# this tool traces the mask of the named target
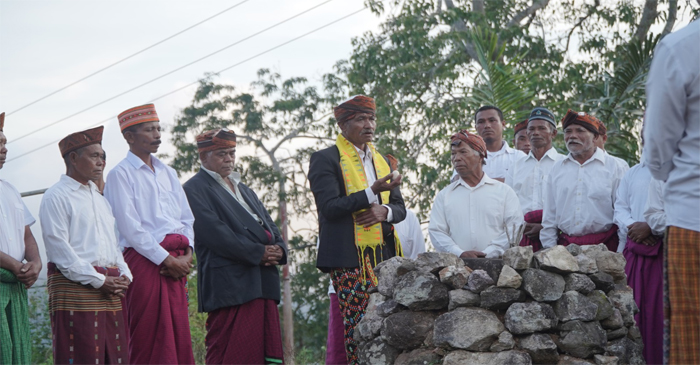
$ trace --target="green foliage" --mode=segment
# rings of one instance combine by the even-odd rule
[[[33,364],[53,364],[52,337],[52,333],[48,303],[48,295],[45,286],[35,286],[28,291],[28,307],[32,347],[31,360]]]
[[[206,339],[206,327],[207,313],[202,313],[198,312],[197,281],[197,259],[196,254],[193,254],[193,263],[196,267],[188,277],[187,285],[188,295],[188,306],[190,330],[193,352],[196,364],[205,364],[206,350],[205,337]]]

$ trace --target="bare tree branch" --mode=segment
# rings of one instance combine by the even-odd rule
[[[589,8],[587,14],[583,17],[579,18],[579,20],[572,28],[568,33],[566,39],[567,37],[566,46],[564,52],[565,53],[567,53],[569,48],[571,37],[575,30],[582,25],[584,21],[588,19],[596,10],[596,9],[599,4],[598,0],[596,1],[594,6],[589,6]]]
[[[658,8],[658,0],[646,0],[645,4],[639,24],[637,29],[635,33],[635,37],[641,42],[644,41],[649,30],[658,15],[657,6]]]
[[[677,2],[679,1],[675,0],[669,0],[669,6],[668,15],[665,27],[664,28],[661,35],[662,37],[670,33],[672,30],[676,20],[678,7]]]
[[[522,11],[518,13],[507,23],[506,27],[512,27],[518,25],[521,21],[527,17],[533,16],[537,11],[545,8],[548,4],[550,0],[534,0],[532,5]]]

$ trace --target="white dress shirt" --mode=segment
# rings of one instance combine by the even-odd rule
[[[517,160],[509,170],[505,182],[508,185],[516,192],[524,215],[530,212],[543,209],[544,205],[545,188],[548,176],[554,163],[566,157],[559,153],[553,146],[545,153],[539,161],[535,157],[531,150],[528,155]]]
[[[604,150],[605,154],[613,158],[614,161],[619,164],[622,168],[627,169],[631,168],[630,167],[626,160],[623,159],[612,155],[607,152],[607,150]]]
[[[663,181],[659,180],[651,179],[649,187],[647,202],[644,213],[645,220],[649,225],[654,235],[661,235],[665,233],[666,225],[666,216],[663,197],[664,192],[663,191],[665,184]]]
[[[207,173],[233,197],[255,220],[262,225],[263,223],[260,217],[255,213],[242,196],[239,189],[237,187],[241,181],[241,177],[239,172],[232,172],[228,177],[235,188],[233,192],[228,184],[224,179],[219,173],[209,170],[203,166],[200,168]]]
[[[619,230],[618,232],[620,240],[618,248],[618,252],[623,252],[627,237],[627,227],[636,222],[645,222],[644,213],[646,206],[648,196],[649,186],[652,179],[651,174],[646,166],[643,162],[634,166],[626,172],[621,180],[617,191],[614,209],[614,221],[618,226]]]
[[[45,192],[40,207],[40,220],[48,261],[54,263],[64,276],[72,281],[99,288],[104,284],[105,276],[97,272],[93,266],[104,267],[117,266],[121,274],[133,280],[131,273],[123,258],[118,246],[115,229],[115,221],[109,204],[92,181],[86,186],[66,175],[62,175],[59,181]]]
[[[359,156],[362,161],[368,186],[369,186],[365,191],[367,197],[370,204],[375,203],[379,203],[379,197],[375,194],[373,192],[371,188],[372,184],[377,180],[377,178],[373,161],[373,154],[371,150],[366,146],[366,152],[360,149],[353,145]],[[393,213],[391,208],[387,205],[383,204],[384,207],[386,207],[388,211],[387,215],[386,222],[392,222],[393,218]],[[387,201],[382,203],[388,203]]]
[[[161,264],[169,254],[160,244],[167,234],[181,234],[188,238],[191,248],[194,243],[194,233],[193,228],[194,218],[185,194],[174,170],[151,154],[151,158],[155,173],[138,157],[129,151],[124,159],[108,174],[104,193],[111,206],[117,224],[119,243],[122,248],[132,247],[139,253],[157,265]]]
[[[25,227],[33,225],[35,220],[22,200],[20,195],[16,188],[6,181],[0,179],[0,251],[15,259],[20,262],[24,260],[25,252],[25,243],[24,241]]]
[[[612,157],[606,154],[600,149],[596,147],[596,151],[590,159],[581,164],[574,159],[570,154],[565,158],[555,163],[549,175],[546,190],[543,213],[543,228],[540,233],[540,237],[543,247],[552,247],[557,244],[559,230],[569,235],[579,236],[607,231],[613,226],[614,204],[617,190],[619,183],[626,171],[623,166],[614,161]]]
[[[523,224],[523,217],[519,202],[515,193],[510,187],[485,175],[475,187],[471,187],[460,178],[443,189],[438,193],[432,207],[429,228],[429,233],[431,241],[436,250],[442,252],[449,252],[459,256],[465,251],[470,251],[474,250],[486,253],[488,257],[499,257],[508,247],[508,241],[504,225],[509,228]]]
[[[524,152],[511,148],[505,140],[503,140],[501,149],[495,152],[487,151],[487,158],[484,160],[486,164],[482,167],[485,174],[486,174],[493,179],[505,179],[511,166],[519,159],[526,156]],[[459,177],[455,169],[452,173],[451,182],[458,181]]]
[[[647,105],[645,115],[645,136],[644,157],[654,179],[666,181],[664,192],[667,225],[700,232],[700,41],[700,20],[695,20],[685,27],[663,38],[656,48],[646,84]]]
[[[421,227],[420,222],[414,212],[410,209],[406,209],[406,218],[399,223],[393,225],[399,238],[403,249],[404,257],[415,259],[417,258],[418,254],[425,252],[425,243]]]

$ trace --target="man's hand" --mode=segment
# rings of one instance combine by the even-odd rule
[[[192,267],[193,267],[191,254],[178,257],[177,258],[171,255],[168,255],[162,264],[163,266],[160,271],[161,275],[173,277],[175,279],[179,279],[189,274]]]
[[[392,191],[395,187],[399,186],[402,180],[401,174],[397,179],[391,180],[393,174],[391,173],[381,178],[376,180],[371,187],[372,191],[375,195],[385,191]]]
[[[123,275],[119,278],[121,282],[127,285],[127,286],[131,284],[131,281],[127,276]]]
[[[42,267],[41,263],[38,263],[33,261],[29,261],[21,266],[16,276],[19,281],[24,284],[26,289],[29,289],[37,280]]]
[[[278,245],[265,245],[265,251],[262,259],[260,265],[267,266],[279,265],[279,261],[283,258],[284,252],[282,248]]]
[[[385,221],[388,215],[388,208],[377,204],[373,202],[370,206],[370,208],[356,216],[356,224],[362,225],[366,228],[378,223]]]
[[[541,230],[543,226],[541,224],[535,223],[526,223],[525,226],[523,233],[526,236],[532,239],[538,239],[539,237],[539,233]]]
[[[648,237],[651,236],[651,229],[646,222],[635,222],[627,227],[628,229],[628,235],[634,242],[641,243]]]
[[[657,243],[657,241],[655,237],[651,235],[650,235],[641,242],[640,243],[645,245],[648,246],[655,246]]]
[[[118,277],[105,276],[105,281],[103,285],[98,289],[109,296],[116,296],[122,298],[125,296],[124,293],[127,289],[128,285],[123,282],[122,278]]]
[[[482,258],[486,256],[486,254],[480,251],[464,251],[460,256],[460,258]]]

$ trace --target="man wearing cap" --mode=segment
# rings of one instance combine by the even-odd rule
[[[42,265],[37,244],[30,227],[35,221],[15,187],[5,180],[0,179],[0,357],[0,364],[31,364],[31,344],[28,311],[27,289],[35,283],[41,270]],[[5,112],[0,114],[0,170],[4,165],[8,151],[6,147],[7,139],[3,131],[4,127]]]
[[[617,250],[619,239],[613,219],[616,193],[620,180],[627,170],[595,145],[595,140],[600,138],[597,118],[583,112],[579,113],[569,110],[562,120],[565,141],[569,154],[554,164],[550,172],[545,189],[542,229],[540,233],[540,239],[544,248],[552,247],[558,244],[566,245],[573,243],[584,245],[603,243],[613,252]]]
[[[372,142],[376,125],[375,104],[372,98],[362,95],[356,95],[338,105],[334,110],[335,118],[341,131],[334,146],[316,152],[311,156],[308,176],[317,207],[319,219],[319,248],[317,258],[317,268],[330,274],[339,302],[345,329],[346,356],[349,364],[358,364],[357,343],[353,336],[355,327],[364,315],[369,297],[367,290],[377,284],[373,269],[377,263],[403,253],[392,224],[404,220],[406,212],[399,188],[401,177],[397,172],[394,178],[388,161],[379,154]]]
[[[287,261],[287,248],[276,225],[255,193],[241,181],[241,175],[234,171],[236,136],[233,131],[219,129],[208,131],[197,136],[197,146],[201,163],[201,170],[183,185],[195,217],[194,227],[198,262],[198,288],[199,312],[208,312],[206,341],[207,347],[206,364],[264,364],[284,362],[279,316],[277,305],[280,301],[280,281],[277,265],[284,265]]]
[[[527,119],[519,123],[514,126],[514,136],[513,140],[515,149],[521,151],[525,154],[528,155],[531,149],[531,145],[529,139],[527,135],[527,127],[529,119]]]
[[[126,158],[118,163],[108,174],[104,193],[112,208],[116,221],[120,246],[124,249],[124,258],[136,279],[127,292],[126,301],[130,333],[130,362],[138,364],[194,364],[189,325],[186,280],[191,268],[194,239],[193,226],[194,218],[184,192],[174,170],[159,160],[155,155],[161,142],[159,119],[152,103],[126,110],[119,115],[120,129],[130,148]]]
[[[44,194],[40,209],[40,220],[48,261],[48,278],[49,306],[52,328],[54,364],[120,364],[129,363],[127,338],[121,301],[133,278],[118,246],[115,230],[115,221],[109,204],[92,180],[100,176],[103,168],[103,151],[101,146],[103,126],[72,134],[59,141],[59,149],[66,165],[66,174]]]
[[[654,179],[666,181],[663,193],[666,213],[666,259],[667,279],[665,285],[669,306],[665,318],[669,324],[664,333],[670,337],[670,348],[664,348],[664,361],[674,364],[700,364],[700,262],[700,124],[700,69],[697,64],[700,51],[700,22],[696,19],[685,27],[663,38],[656,47],[647,80],[646,88],[647,104],[645,122],[645,143],[643,155]]]
[[[487,152],[487,148],[482,138],[462,129],[451,137],[451,159],[453,166],[459,175],[459,179],[453,182],[438,193],[432,206],[429,228],[429,233],[432,244],[440,252],[449,252],[464,258],[486,257],[491,258],[500,257],[509,246],[506,228],[510,230],[521,225],[523,221],[520,205],[515,192],[507,185],[489,177],[482,169]]]
[[[548,176],[555,162],[565,158],[551,145],[557,131],[553,113],[544,107],[536,107],[531,111],[526,130],[530,143],[531,149],[528,155],[517,160],[508,172],[506,182],[516,193],[519,199],[526,223],[520,246],[532,246],[535,252],[542,248],[539,234],[542,228],[542,210],[544,206],[545,189]]]

